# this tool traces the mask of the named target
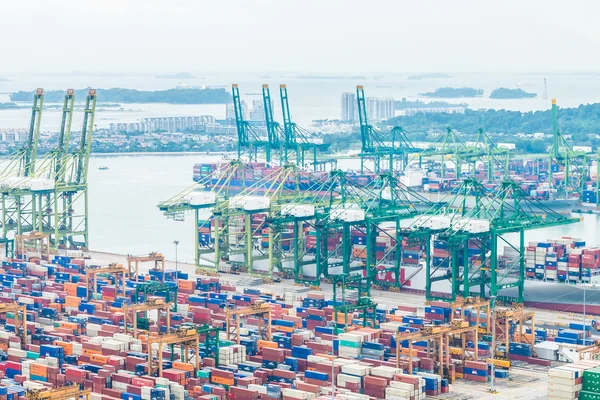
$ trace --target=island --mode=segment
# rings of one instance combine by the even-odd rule
[[[0,110],[4,110],[22,108],[26,108],[26,106],[20,106],[15,103],[9,102],[3,102],[5,103],[0,103]]]
[[[302,79],[325,80],[341,80],[345,79],[352,80],[365,80],[369,79],[368,77],[364,76],[348,76],[326,75],[299,75],[294,77],[296,79]]]
[[[438,101],[424,102],[419,100],[413,101],[407,100],[406,98],[402,98],[402,100],[396,100],[394,103],[396,110],[408,109],[421,108],[440,108],[461,107],[466,108],[469,106],[465,103],[451,103],[443,101]]]
[[[231,94],[223,88],[199,89],[192,88],[186,89],[173,89],[157,91],[140,91],[132,89],[114,88],[109,89],[97,89],[98,102],[129,103],[158,103],[181,104],[227,104],[232,102]],[[44,98],[46,102],[62,102],[65,95],[65,91],[59,90],[51,90],[44,93]],[[20,91],[10,95],[11,101],[31,101],[34,92]],[[79,89],[75,91],[75,99],[83,101],[88,93],[89,88],[84,89]]]
[[[174,74],[170,74],[160,75],[155,78],[159,79],[198,79],[197,77],[189,73],[185,72],[181,72]]]
[[[444,98],[457,98],[478,97],[483,95],[483,90],[474,88],[463,87],[461,88],[444,87],[437,89],[433,92],[420,93],[419,95],[423,97]]]
[[[489,98],[496,99],[516,99],[529,98],[533,98],[537,97],[537,94],[524,91],[525,90],[519,89],[499,88],[492,91]]]
[[[443,79],[447,78],[451,78],[451,75],[450,75],[443,73],[428,73],[430,74],[413,75],[408,77],[407,79],[410,80],[434,79],[439,79],[443,78]]]

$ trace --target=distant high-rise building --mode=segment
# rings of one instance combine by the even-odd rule
[[[379,99],[375,97],[368,97],[365,99],[367,115],[367,119],[372,122],[378,121],[378,101]]]
[[[377,119],[381,121],[389,119],[395,117],[395,104],[393,98],[379,98],[377,104]]]
[[[229,103],[226,107],[226,119],[235,120],[235,112],[234,105]],[[241,100],[242,113],[244,120],[248,120],[250,116],[248,111],[248,106],[245,100]]]
[[[367,113],[367,117],[370,122],[374,122],[383,121],[391,118],[395,116],[395,109],[394,100],[391,98],[385,98],[369,97],[365,99]]]
[[[340,116],[341,121],[353,123],[357,121],[358,108],[356,100],[356,94],[352,92],[342,93],[341,100],[341,118]]]

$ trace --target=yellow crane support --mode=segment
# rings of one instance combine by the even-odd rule
[[[158,376],[163,377],[163,360],[162,353],[163,345],[181,345],[184,349],[184,357],[183,362],[189,362],[189,350],[193,348],[194,354],[195,370],[197,371],[200,366],[200,360],[199,347],[201,334],[198,333],[196,329],[189,329],[183,328],[175,333],[161,334],[154,336],[148,336],[147,341],[148,365],[148,375],[152,376],[155,371],[158,371]],[[157,362],[158,366],[155,368],[153,359],[154,355],[153,344],[157,344]]]
[[[119,287],[119,276],[121,279],[121,285],[123,293],[125,289],[125,283],[126,275],[128,271],[122,264],[113,263],[106,267],[95,267],[91,266],[87,268],[85,276],[85,285],[87,293],[87,299],[89,300],[91,296],[92,288],[94,293],[96,290],[95,286],[90,286],[93,284],[95,285],[96,275],[101,274],[107,274],[115,276],[115,283],[116,289],[115,291],[118,295]]]
[[[506,354],[508,353],[510,341],[513,339],[512,335],[509,333],[511,324],[515,327],[514,332],[519,332],[519,342],[534,345],[534,339],[530,342],[526,340],[526,336],[523,333],[523,328],[526,322],[530,322],[530,326],[532,338],[535,339],[535,312],[525,310],[522,305],[516,304],[510,309],[499,309],[494,311],[494,323],[499,331],[492,339],[492,350],[496,353],[497,340],[498,338],[504,341]]]
[[[171,327],[170,324],[170,308],[172,305],[172,303],[167,303],[160,299],[150,299],[144,304],[123,305],[124,321],[124,333],[128,335],[128,322],[129,316],[132,311],[133,315],[132,317],[133,327],[133,337],[137,339],[138,336],[137,323],[138,312],[145,312],[154,310],[161,311],[166,311],[167,323],[167,332],[170,332]]]
[[[0,314],[13,313],[15,314],[15,331],[18,336],[19,327],[23,329],[23,334],[21,338],[23,345],[29,344],[27,342],[26,314],[26,305],[21,305],[16,302],[11,303],[0,303]],[[21,317],[19,317],[19,312],[21,312]]]
[[[86,400],[90,400],[91,391],[88,389],[82,391],[78,385],[74,385],[72,386],[65,386],[53,389],[40,389],[32,390],[28,391],[26,395],[26,399],[31,400],[57,400],[78,399],[83,398]]]
[[[267,303],[261,301],[257,301],[250,307],[235,309],[226,309],[226,324],[227,340],[232,340],[231,337],[235,336],[236,343],[240,345],[240,319],[246,317],[253,316],[258,317],[258,332],[267,340],[271,340],[271,330],[272,322],[271,309]],[[262,327],[262,319],[266,317],[267,318],[267,322],[266,326]],[[235,327],[235,331],[232,331],[232,319],[234,319]]]
[[[39,246],[41,260],[49,261],[49,235],[42,233],[43,232],[32,231],[19,235],[15,235],[16,249],[16,255],[23,255],[23,260],[26,252],[26,242],[34,241],[36,250]]]
[[[154,262],[154,269],[162,271],[162,277],[161,281],[164,281],[165,263],[165,258],[162,253],[156,252],[152,252],[147,255],[143,256],[136,256],[128,255],[127,258],[129,274],[130,277],[133,277],[136,282],[138,281],[139,273],[139,263],[150,262]]]
[[[396,345],[396,364],[397,368],[401,368],[400,361],[402,347],[402,341],[408,341],[408,353],[406,359],[408,362],[407,368],[409,374],[412,374],[413,346],[413,341],[427,341],[427,347],[426,351],[428,356],[432,355],[438,362],[438,374],[444,377],[444,371],[448,371],[451,363],[450,354],[450,336],[463,335],[462,339],[463,345],[462,354],[464,358],[464,343],[466,343],[464,335],[471,332],[475,334],[475,341],[474,357],[477,361],[478,355],[478,326],[469,326],[468,322],[456,319],[449,325],[436,326],[434,325],[426,325],[421,331],[409,333],[398,332],[395,337]],[[437,343],[437,349],[434,347]],[[449,374],[446,375],[450,378]]]
[[[491,304],[490,300],[483,299],[476,297],[468,297],[464,298],[459,296],[457,296],[456,300],[450,304],[451,311],[450,318],[450,322],[454,321],[453,320],[457,310],[460,309],[460,319],[465,321],[465,311],[470,308],[476,312],[476,325],[479,326],[481,321],[480,320],[480,314],[483,309],[486,315],[486,326],[488,333],[490,329],[491,315]]]

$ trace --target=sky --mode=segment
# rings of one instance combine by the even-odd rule
[[[26,0],[0,0],[0,75],[57,73],[75,71],[115,73],[234,72],[264,73],[282,71],[313,73],[492,72],[600,72],[600,26],[597,22],[600,12],[600,1],[498,0],[134,0]]]

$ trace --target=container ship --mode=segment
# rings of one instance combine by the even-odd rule
[[[524,193],[539,206],[540,211],[550,209],[562,213],[570,213],[579,202],[596,203],[595,177],[591,176],[581,199],[576,192],[567,196],[554,189],[562,184],[565,174],[560,171],[557,165],[553,165],[552,186],[547,182],[547,160],[526,160],[524,161],[514,161],[509,164],[510,178],[519,184]],[[234,176],[218,173],[227,170],[227,163],[200,163],[193,166],[193,180],[197,182],[205,182],[205,190],[217,190],[226,184],[231,194],[235,194],[245,188],[252,187],[269,186],[264,178],[274,176],[281,167],[267,167],[265,163],[247,163],[235,172]],[[463,178],[469,175],[464,173],[457,177],[454,169],[450,167],[444,171],[444,177],[440,176],[439,170],[429,171],[425,169],[407,168],[400,177],[400,182],[433,201],[448,194],[456,193],[462,185]],[[322,186],[328,175],[328,171],[301,171],[299,180],[291,179],[283,185],[290,190],[312,191]],[[473,176],[482,182],[483,187],[491,192],[496,189],[502,180],[502,175],[499,171],[490,181],[481,164]],[[352,170],[347,172],[347,178],[353,185],[366,186],[380,175],[373,173],[360,173]]]

